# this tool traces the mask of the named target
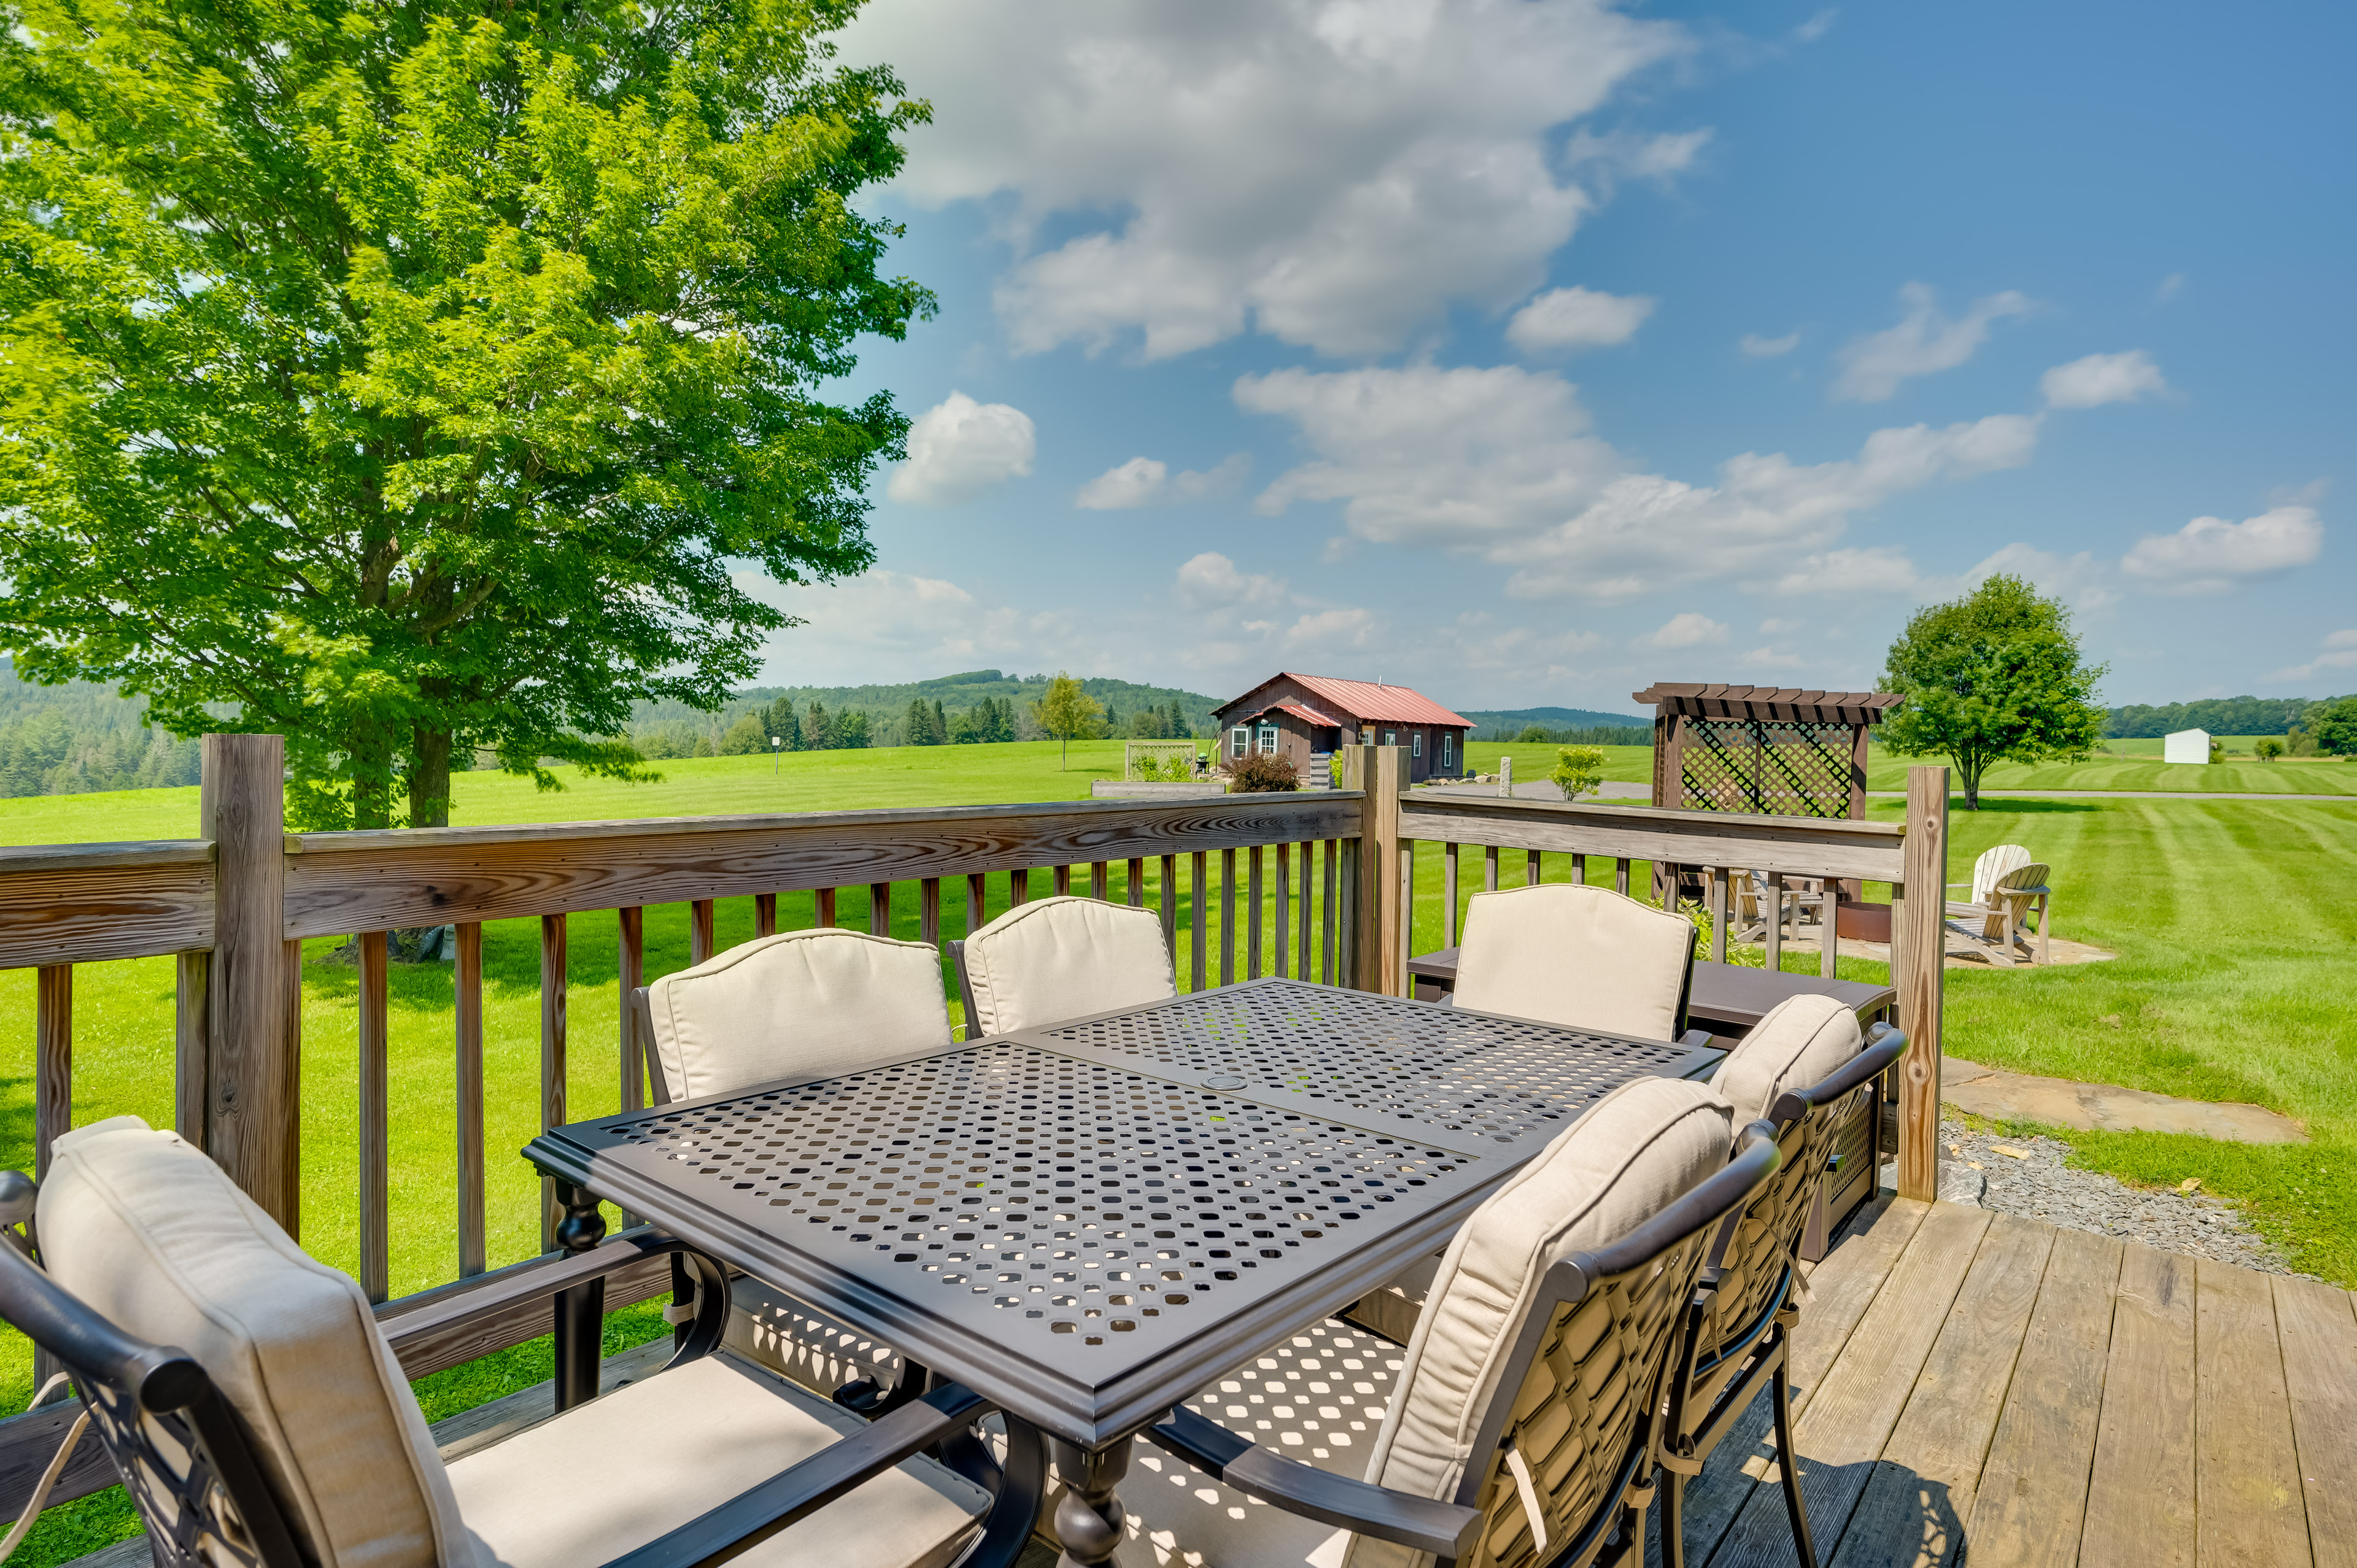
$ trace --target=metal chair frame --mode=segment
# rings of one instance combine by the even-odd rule
[[[26,1233],[0,1229],[0,1316],[53,1356],[70,1377],[145,1526],[159,1568],[308,1568],[285,1509],[258,1464],[247,1427],[199,1362],[179,1348],[153,1345],[124,1331],[38,1268]],[[1026,1547],[1047,1486],[1047,1447],[1041,1434],[967,1389],[904,1369],[901,1388],[866,1428],[645,1545],[611,1560],[604,1568],[716,1568],[911,1456],[931,1451],[989,1487],[995,1499],[954,1568],[1007,1568]],[[680,1327],[667,1369],[718,1348],[728,1317],[727,1270],[680,1240],[640,1229],[499,1290],[485,1290],[419,1311],[415,1326],[451,1326],[539,1296],[554,1296],[560,1319],[574,1298],[601,1294],[605,1274],[643,1258],[669,1253],[693,1281],[693,1316]],[[0,1227],[31,1229],[37,1189],[22,1172],[0,1171]],[[1005,1416],[1008,1455],[1002,1469],[974,1431],[994,1412]],[[976,1450],[987,1467],[982,1475],[968,1467]]]
[[[1778,1096],[1765,1125],[1770,1126],[1784,1162],[1778,1178],[1723,1221],[1685,1314],[1683,1348],[1672,1373],[1659,1452],[1664,1485],[1662,1538],[1668,1568],[1684,1568],[1683,1488],[1766,1386],[1771,1388],[1780,1479],[1802,1568],[1815,1568],[1816,1561],[1792,1447],[1789,1372],[1790,1334],[1799,1317],[1793,1296],[1798,1247],[1817,1187],[1829,1167],[1826,1152],[1846,1100],[1878,1082],[1907,1049],[1905,1036],[1888,1024],[1877,1023],[1865,1048],[1829,1079]],[[1744,1316],[1733,1328],[1722,1330],[1719,1319],[1730,1309]],[[1733,1290],[1765,1277],[1768,1286],[1736,1294]],[[1730,1255],[1747,1259],[1749,1270],[1729,1268]],[[1762,1261],[1776,1264],[1772,1278],[1759,1271]]]

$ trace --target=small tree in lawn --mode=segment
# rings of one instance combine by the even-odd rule
[[[1598,793],[1604,779],[1606,755],[1599,747],[1581,746],[1559,747],[1557,763],[1549,777],[1560,788],[1566,801],[1574,801],[1583,793]]]
[[[2254,751],[2258,759],[2265,763],[2273,763],[2285,754],[2285,746],[2283,741],[2271,737],[2262,737],[2255,743]]]
[[[2096,686],[2107,667],[2083,664],[2067,608],[2016,575],[1993,575],[1966,597],[1919,610],[1888,652],[1880,688],[1903,697],[1882,724],[1882,740],[1896,756],[1950,756],[1960,775],[1967,809],[1976,811],[1979,788],[1987,768],[1996,761],[2085,760],[2100,738],[2107,714],[2094,702]]]
[[[2309,733],[2313,736],[2317,749],[2324,754],[2343,757],[2357,757],[2357,694],[2341,697],[2318,709],[2311,709],[2305,718]]]
[[[1038,719],[1042,728],[1060,739],[1060,768],[1068,768],[1069,740],[1076,734],[1086,734],[1103,711],[1096,700],[1086,693],[1080,682],[1060,670],[1050,682],[1047,693],[1038,703]]]

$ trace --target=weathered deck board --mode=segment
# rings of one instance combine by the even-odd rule
[[[1793,1345],[1798,1450],[1819,1558],[1831,1568],[1969,1563],[1976,1568],[2207,1568],[2212,1563],[2357,1568],[2357,1296],[2324,1284],[2267,1275],[1973,1209],[1883,1201],[1815,1269]],[[1794,1558],[1770,1456],[1764,1396],[1688,1487],[1687,1561],[1712,1568],[1791,1563]]]

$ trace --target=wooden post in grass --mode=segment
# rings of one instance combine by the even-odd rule
[[[206,735],[202,740],[199,834],[216,844],[214,944],[205,991],[209,1015],[203,1062],[204,1147],[247,1195],[291,1235],[297,1234],[298,1195],[293,1166],[299,1115],[298,1067],[287,1015],[291,985],[283,929],[286,843],[284,829],[284,737],[273,735]]]
[[[1934,765],[1910,768],[1903,857],[1904,883],[1893,888],[1893,984],[1898,993],[1899,1023],[1908,1040],[1908,1050],[1899,1065],[1899,1141],[1896,1186],[1900,1197],[1936,1198],[1939,1180],[1938,1141],[1944,971],[1943,902],[1946,870],[1949,768]]]
[[[1404,943],[1405,940],[1399,867],[1401,864],[1399,830],[1400,802],[1405,781],[1405,755],[1401,747],[1361,745],[1344,749],[1345,788],[1364,791],[1356,865],[1356,908],[1352,929],[1352,983],[1355,988],[1390,995],[1404,994]]]

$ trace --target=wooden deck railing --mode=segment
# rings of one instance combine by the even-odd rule
[[[358,944],[359,1277],[389,1322],[468,1284],[489,1265],[485,1193],[483,924],[530,918],[540,921],[539,1120],[546,1127],[567,1120],[569,917],[614,910],[616,992],[644,983],[646,908],[687,904],[691,963],[713,954],[716,899],[750,898],[756,935],[779,929],[780,894],[807,892],[816,924],[847,918],[889,931],[895,884],[915,884],[921,939],[942,943],[945,887],[965,932],[1029,895],[1033,873],[1049,870],[1055,891],[1112,897],[1115,865],[1129,904],[1155,903],[1189,988],[1274,973],[1402,993],[1415,840],[1443,843],[1454,937],[1458,844],[1484,845],[1492,886],[1498,849],[1614,858],[1621,884],[1633,859],[1724,869],[1929,884],[1933,921],[1944,867],[1909,875],[1920,855],[1940,855],[1946,789],[1908,828],[1406,795],[1399,748],[1354,747],[1341,756],[1341,791],[292,835],[283,831],[283,746],[275,736],[206,736],[199,840],[0,850],[0,969],[37,968],[35,1166],[46,1172],[50,1141],[72,1124],[74,966],[173,954],[177,972],[174,1123],[290,1231],[300,1235],[301,942],[350,934]],[[457,1201],[449,1284],[391,1303],[391,1127],[388,932],[454,925],[457,936],[450,1036],[455,1054]],[[1910,1073],[1900,1160],[1901,1191],[1930,1193],[1937,1088],[1938,964],[1907,966],[1901,1015],[1925,1069]],[[524,1315],[448,1345],[428,1337],[402,1351],[413,1376],[537,1336],[546,1326]],[[0,1511],[21,1504],[16,1473],[43,1460],[48,1412],[0,1424]],[[619,1005],[613,1059],[623,1109],[645,1104],[645,1063],[628,1005]],[[655,1271],[608,1294],[613,1305],[653,1293],[668,1277]],[[544,1192],[542,1248],[553,1247],[554,1207]],[[78,1462],[72,1475],[106,1485],[104,1466]]]

